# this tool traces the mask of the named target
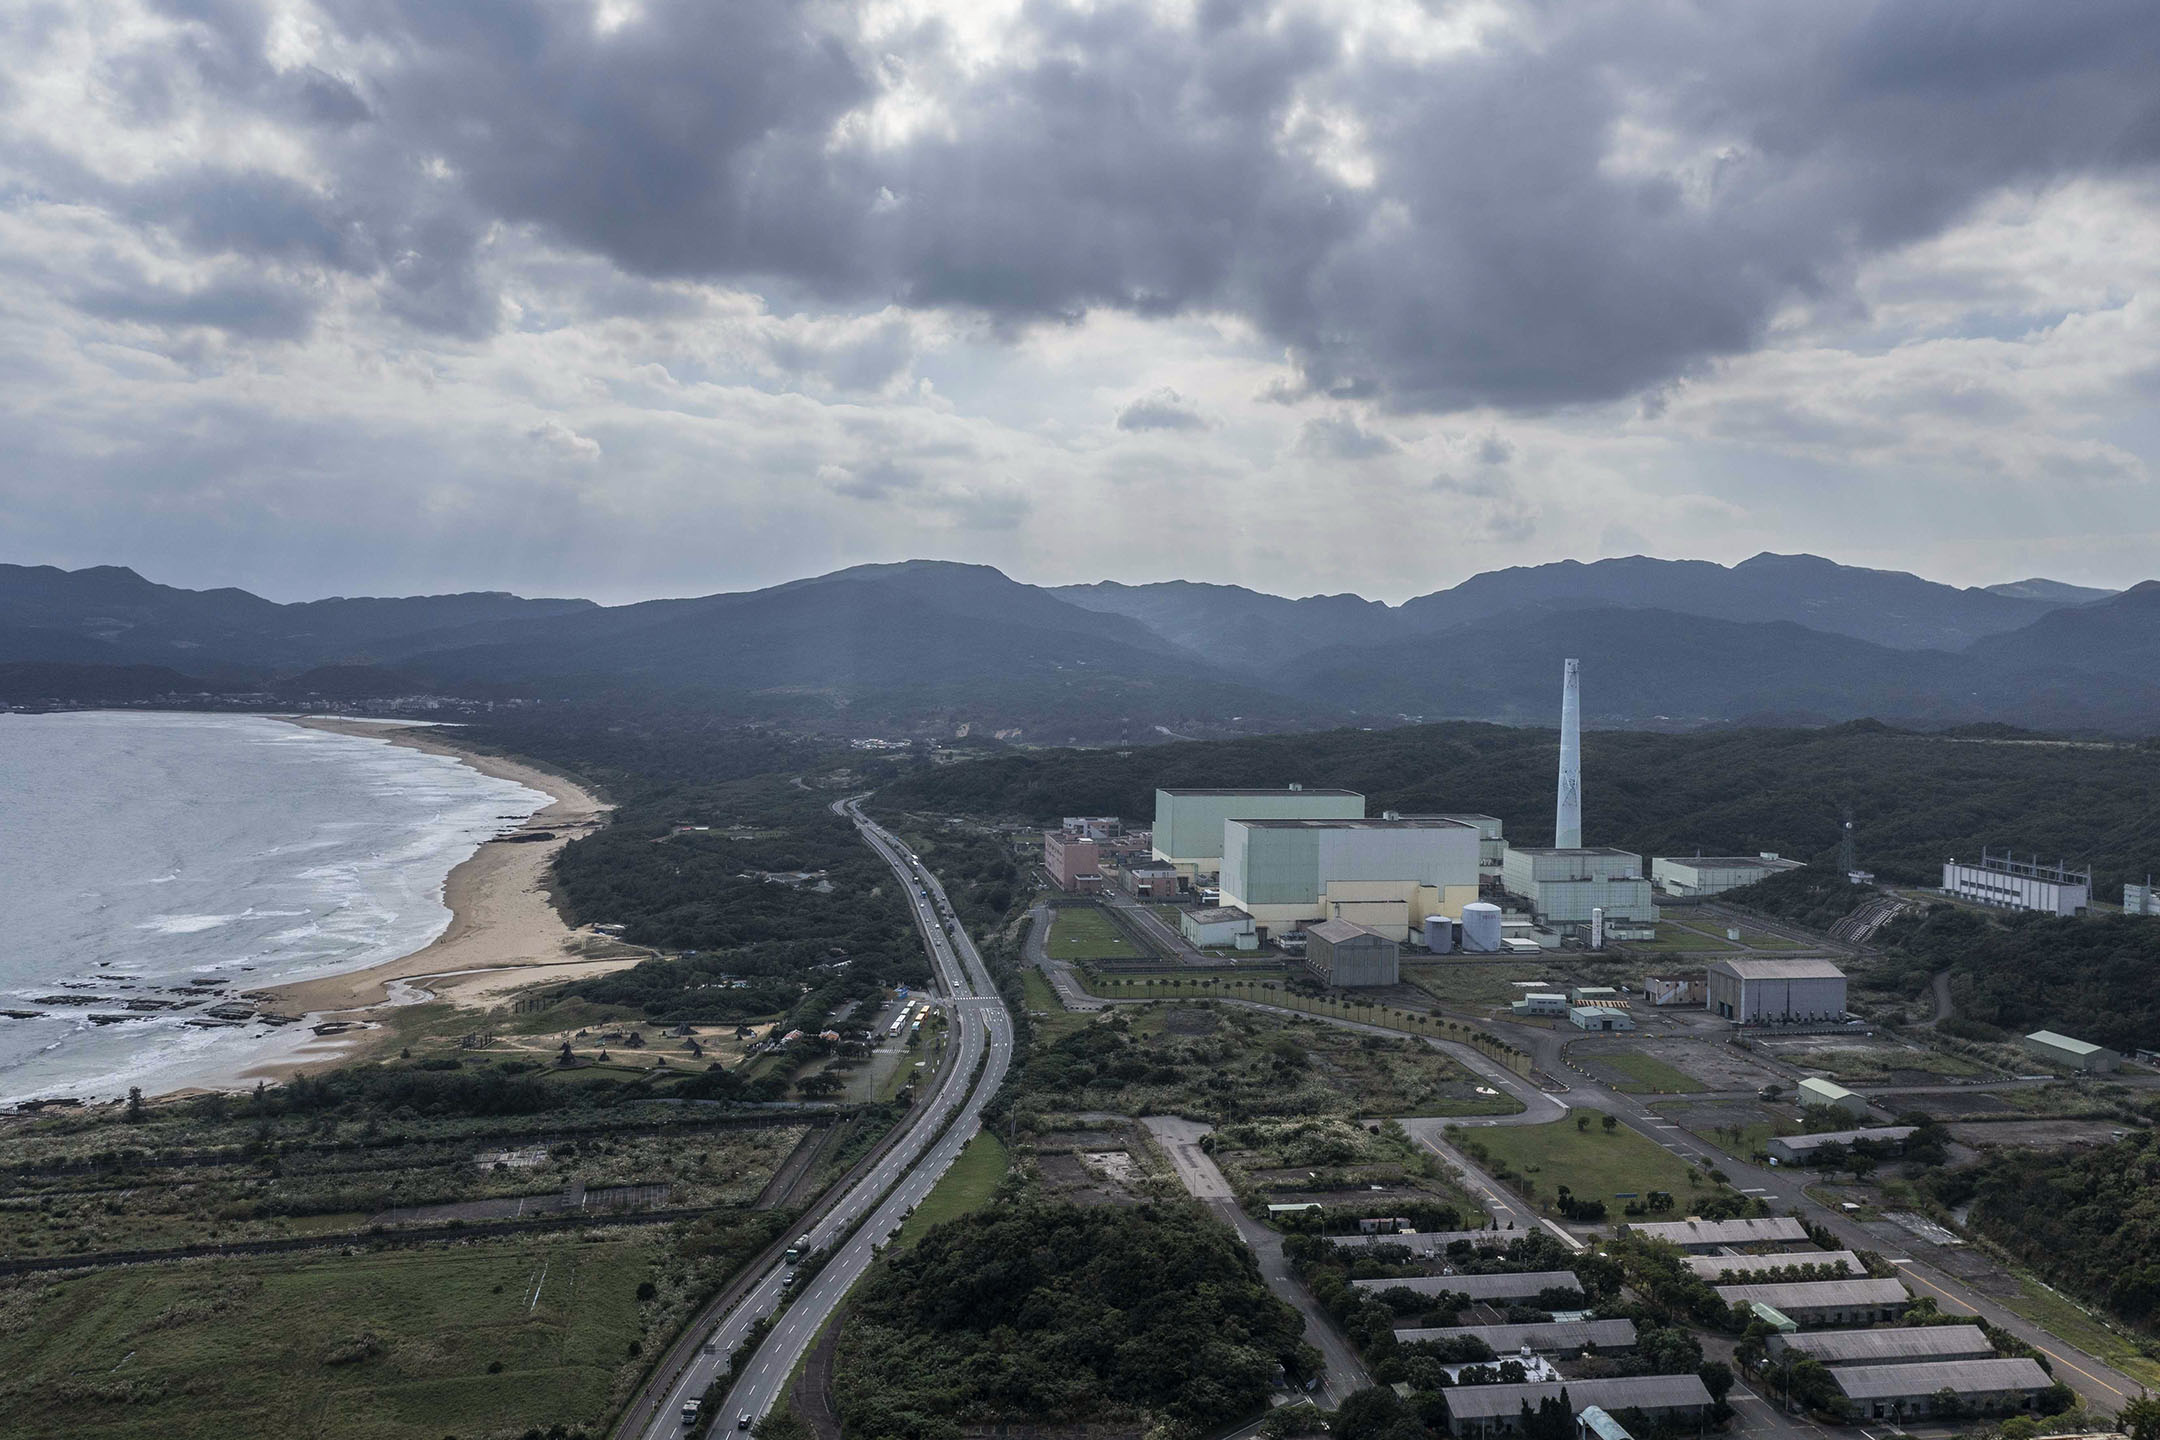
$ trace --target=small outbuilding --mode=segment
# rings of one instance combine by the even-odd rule
[[[1531,1017],[1561,1018],[1568,1014],[1569,1006],[1565,994],[1546,992],[1530,992],[1511,1004],[1511,1010],[1514,1014]]]
[[[1578,1006],[1625,1006],[1617,990],[1608,986],[1576,985],[1569,992],[1569,1002]]]
[[[1857,1146],[1892,1153],[1899,1151],[1916,1130],[1910,1126],[1887,1126],[1805,1135],[1771,1137],[1765,1147],[1772,1158],[1785,1165],[1803,1165],[1817,1163],[1833,1146],[1848,1152]]]
[[[1797,1101],[1803,1108],[1816,1107],[1830,1108],[1858,1118],[1871,1118],[1873,1114],[1869,1101],[1859,1094],[1828,1080],[1811,1077],[1801,1081],[1797,1088]]]
[[[2025,1036],[2020,1042],[2021,1048],[2039,1060],[2079,1073],[2106,1073],[2119,1071],[2123,1058],[2118,1051],[2046,1030],[2041,1030]]]
[[[1188,942],[1199,948],[1226,948],[1240,950],[1257,950],[1259,943],[1253,917],[1243,910],[1234,908],[1210,908],[1183,911],[1180,915],[1180,932]]]
[[[1625,1010],[1600,1006],[1574,1005],[1569,1008],[1569,1019],[1576,1028],[1588,1031],[1612,1032],[1632,1031],[1637,1028],[1633,1020]]]

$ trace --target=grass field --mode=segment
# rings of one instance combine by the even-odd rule
[[[155,1435],[173,1440],[244,1440],[305,1435],[343,1440],[438,1440],[445,1435],[518,1434],[530,1427],[603,1427],[612,1409],[614,1385],[641,1333],[637,1287],[651,1276],[657,1250],[641,1239],[590,1243],[554,1238],[356,1255],[313,1255],[107,1270],[60,1280],[23,1281],[0,1289],[1,1437]]]
[[[1068,1011],[1047,979],[1039,971],[1026,967],[1022,972],[1023,986],[1035,1033],[1039,1042],[1048,1043],[1090,1023],[1093,1016]]]
[[[2008,1309],[2147,1386],[2160,1388],[2160,1362],[2140,1351],[2134,1341],[2105,1325],[2084,1307],[2026,1275],[2018,1274],[2019,1295],[1995,1298]],[[2077,1388],[2081,1378],[2073,1374],[2061,1377]]]
[[[960,1217],[986,1205],[1009,1170],[1009,1158],[1005,1145],[990,1131],[981,1131],[974,1137],[905,1222],[893,1244],[901,1248],[912,1248],[931,1227]]]
[[[1564,991],[1567,982],[1549,969],[1512,959],[1506,962],[1472,961],[1407,964],[1402,967],[1402,978],[1443,1004],[1475,1009],[1505,1007],[1530,992],[1515,981],[1547,981]]]
[[[1632,1052],[1618,1052],[1597,1055],[1597,1067],[1625,1076],[1613,1086],[1624,1093],[1683,1094],[1705,1090],[1704,1083],[1656,1057]]]
[[[1141,959],[1147,953],[1130,941],[1101,910],[1090,907],[1068,907],[1057,910],[1046,944],[1047,952],[1052,958],[1066,960],[1115,959]]]
[[[1579,1197],[1609,1200],[1623,1194],[1645,1195],[1652,1190],[1669,1191],[1683,1208],[1691,1191],[1689,1166],[1678,1157],[1623,1125],[1607,1134],[1594,1116],[1587,1131],[1578,1131],[1572,1118],[1541,1126],[1497,1127],[1477,1131],[1473,1140],[1491,1159],[1534,1181],[1536,1198],[1549,1201],[1563,1184]]]

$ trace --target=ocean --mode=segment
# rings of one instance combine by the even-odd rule
[[[225,1024],[205,1012],[261,986],[368,967],[426,947],[448,926],[444,879],[485,840],[546,806],[548,796],[441,756],[262,717],[138,712],[0,715],[0,1052],[0,1104],[47,1097],[111,1098],[138,1084],[150,1096],[225,1076],[312,1039],[303,1025]]]

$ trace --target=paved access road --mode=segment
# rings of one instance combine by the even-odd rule
[[[855,800],[832,807],[848,816],[904,882],[950,1014],[956,1060],[937,1092],[918,1101],[902,1139],[869,1173],[856,1180],[808,1230],[814,1249],[830,1248],[862,1217],[868,1216],[775,1323],[715,1415],[702,1416],[694,1430],[681,1422],[681,1409],[719,1377],[758,1319],[775,1313],[787,1292],[788,1265],[773,1265],[723,1319],[684,1368],[639,1399],[619,1433],[649,1440],[678,1440],[687,1433],[732,1432],[743,1414],[756,1420],[772,1408],[813,1339],[907,1214],[929,1191],[980,1127],[980,1111],[1001,1085],[1013,1056],[1011,1018],[976,948],[953,918],[941,884],[888,832],[862,815]]]
[[[1282,1235],[1247,1215],[1238,1204],[1228,1180],[1199,1143],[1213,1126],[1176,1117],[1150,1116],[1142,1121],[1165,1151],[1189,1192],[1230,1226],[1253,1252],[1268,1286],[1302,1313],[1306,1320],[1305,1337],[1323,1356],[1324,1368],[1319,1400],[1330,1409],[1340,1405],[1349,1395],[1372,1386],[1370,1375],[1324,1311],[1293,1273],[1285,1255]]]

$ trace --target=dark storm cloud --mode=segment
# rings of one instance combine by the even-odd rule
[[[1345,45],[1317,22],[1214,4],[1187,25],[1134,6],[1029,7],[1027,60],[949,67],[936,25],[877,43],[819,29],[839,11],[778,3],[656,0],[613,31],[575,4],[330,0],[324,9],[357,73],[279,72],[264,59],[268,28],[244,0],[192,4],[186,43],[115,60],[112,82],[141,116],[169,110],[177,77],[305,131],[323,167],[319,193],[303,199],[243,176],[169,189],[149,201],[166,227],[203,253],[295,255],[377,277],[390,313],[454,334],[485,334],[499,312],[479,247],[495,222],[518,222],[640,275],[793,287],[834,307],[960,306],[1010,327],[1112,307],[1152,316],[1201,309],[1241,313],[1290,352],[1302,394],[1370,398],[1391,409],[1537,408],[1637,393],[1754,346],[1786,305],[1850,303],[1850,274],[1868,256],[1938,232],[2000,188],[2150,166],[2160,151],[2160,8],[2144,0],[1978,5],[1956,0],[1729,8],[1666,4],[1532,6],[1480,46],[1419,63]],[[881,144],[845,121],[899,80],[916,85],[939,107],[929,122]],[[897,372],[882,353],[864,356],[855,384]]]

